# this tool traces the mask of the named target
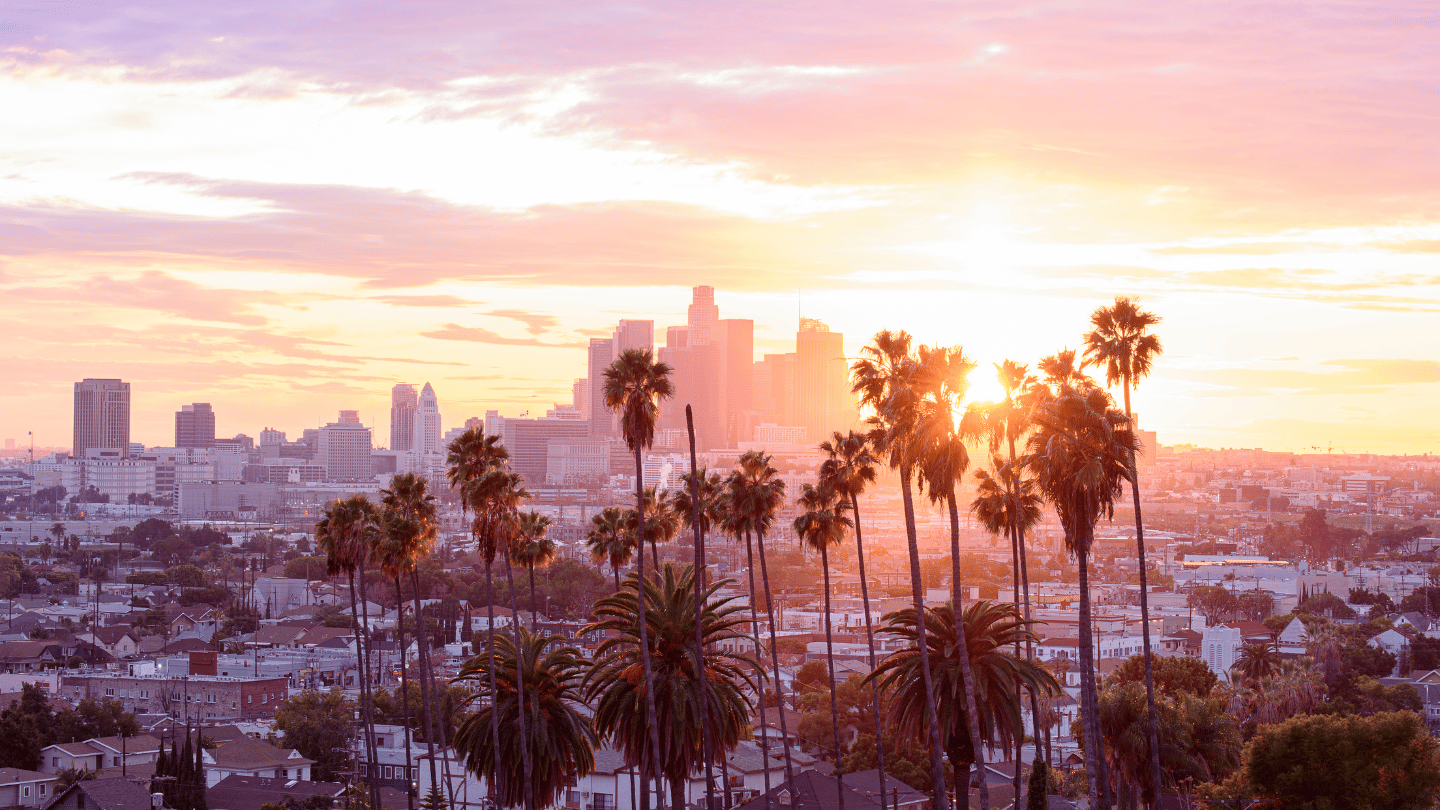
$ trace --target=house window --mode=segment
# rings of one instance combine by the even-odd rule
[[[368,776],[368,768],[367,764],[362,762],[359,767],[360,767],[360,776]]]
[[[24,785],[21,789],[21,796],[27,799],[30,795],[30,785]]]
[[[139,690],[139,697],[143,699],[149,699],[149,690]]]
[[[217,702],[215,694],[208,694],[206,697],[208,703],[213,704]],[[958,645],[958,639],[957,642]]]
[[[391,766],[383,766],[382,772],[383,774],[383,778],[389,779],[394,778],[394,768]]]
[[[121,766],[120,756],[112,756],[112,766]]]
[[[55,755],[52,759],[52,767],[58,769],[59,767],[59,757]]]
[[[109,697],[113,697],[115,694],[115,688],[105,688],[104,691],[105,696]]]
[[[42,798],[46,796],[47,792],[47,785],[44,783],[40,783],[39,786],[38,795]]]
[[[419,771],[418,767],[412,767],[409,769],[411,781],[418,781],[418,777]]]
[[[247,705],[249,705],[253,703],[253,695],[247,695],[247,702],[246,700]]]

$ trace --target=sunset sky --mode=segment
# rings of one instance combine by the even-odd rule
[[[133,383],[133,440],[170,444],[175,409],[194,400],[214,403],[220,434],[314,427],[350,407],[388,436],[388,388],[395,382],[433,383],[448,427],[487,410],[544,412],[584,373],[583,343],[627,316],[682,323],[692,284],[715,285],[722,317],[754,317],[757,353],[792,350],[798,309],[842,332],[851,354],[879,328],[907,328],[925,343],[962,344],[977,361],[1029,361],[1078,342],[1093,308],[1128,294],[1159,315],[1166,351],[1134,405],[1163,443],[1395,453],[1439,452],[1440,339],[1440,13],[1432,3],[678,2],[187,3],[15,0],[0,9],[0,373],[0,439],[68,446],[74,380],[116,376]]]

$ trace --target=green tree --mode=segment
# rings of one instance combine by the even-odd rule
[[[1235,663],[1230,670],[1243,681],[1256,682],[1273,673],[1280,661],[1278,646],[1274,643],[1254,643],[1242,645]]]
[[[749,679],[750,670],[764,676],[758,660],[748,654],[729,652],[722,649],[746,637],[744,610],[735,597],[717,598],[716,593],[734,583],[726,579],[701,589],[702,609],[698,618],[694,609],[694,567],[667,564],[659,578],[643,580],[651,609],[641,616],[639,609],[640,578],[631,574],[620,591],[596,603],[593,624],[586,629],[606,634],[586,678],[585,697],[594,709],[594,729],[622,751],[628,766],[651,760],[660,763],[659,775],[670,782],[673,807],[685,806],[684,782],[703,762],[702,720],[698,717],[700,684],[703,677],[707,695],[705,704],[714,746],[711,755],[718,763],[749,733],[750,691],[759,691],[760,684]],[[656,693],[645,694],[643,672],[637,670],[638,646],[650,644]],[[698,668],[693,646],[697,621],[705,644],[704,668]],[[644,705],[652,699],[660,711],[656,723],[647,723]],[[663,749],[650,749],[658,735],[667,744]],[[643,621],[651,625],[643,635],[639,630]]]
[[[184,564],[189,562],[194,550],[194,546],[177,535],[171,535],[167,538],[157,541],[149,547],[151,558],[164,563]]]
[[[585,777],[594,767],[595,734],[581,700],[581,687],[586,665],[581,653],[558,636],[533,635],[521,627],[519,648],[511,637],[499,635],[492,650],[468,660],[456,680],[476,686],[482,706],[460,724],[454,743],[466,767],[495,786],[498,804],[507,807],[521,805],[532,798],[541,807],[549,807],[561,798],[569,778]],[[492,723],[498,723],[507,746],[496,756]],[[532,746],[528,773],[523,758],[515,748],[523,738]],[[491,693],[488,681],[492,654],[496,659],[498,693]],[[516,673],[522,671],[529,688],[523,692],[523,705]],[[526,736],[518,734],[521,713],[525,715]],[[494,771],[496,761],[502,764],[498,773]],[[528,775],[532,784],[524,784]]]
[[[348,749],[351,736],[350,730],[355,704],[347,699],[338,688],[325,692],[307,690],[289,697],[276,709],[275,726],[283,735],[283,745],[316,762],[314,769],[315,779],[322,781],[340,781],[342,773],[348,770]]]
[[[1181,693],[1187,693],[1199,696],[1208,696],[1219,682],[1217,677],[1201,659],[1185,656],[1164,656],[1154,659],[1154,683],[1162,693],[1173,697]],[[1109,679],[1116,682],[1131,681],[1142,683],[1144,678],[1143,656],[1137,655],[1127,659],[1113,671]]]
[[[616,591],[620,590],[620,570],[628,564],[634,551],[632,539],[625,526],[626,511],[616,507],[606,507],[599,513],[592,516],[590,527],[586,536],[587,549],[596,565],[607,564],[611,567]]]
[[[1207,627],[1218,624],[1231,614],[1236,609],[1236,598],[1232,592],[1222,586],[1199,586],[1192,589],[1187,596],[1187,605],[1205,616]]]
[[[1433,807],[1440,792],[1440,760],[1435,739],[1427,733],[1419,716],[1411,712],[1393,712],[1370,716],[1298,716],[1277,725],[1263,727],[1245,749],[1243,769],[1226,781],[1199,794],[1215,802],[1242,795],[1268,800],[1267,806],[1282,810],[1319,810],[1331,808],[1392,808],[1396,810],[1419,810]]]
[[[295,579],[304,579],[312,581],[322,581],[327,577],[328,558],[319,556],[300,556],[286,562],[284,569],[284,577]]]
[[[552,522],[550,518],[532,510],[519,514],[519,534],[517,540],[511,551],[511,562],[525,568],[529,573],[531,596],[532,632],[535,632],[539,606],[536,596],[535,571],[537,567],[546,567],[558,558],[559,550],[554,540],[548,536],[548,530]]]
[[[674,386],[670,378],[672,370],[668,364],[656,362],[650,349],[628,349],[604,372],[603,399],[606,408],[620,413],[622,434],[634,456],[636,487],[636,545],[638,549],[636,575],[641,581],[645,581],[643,548],[646,528],[642,452],[653,445],[654,432],[659,419],[661,401],[674,395]],[[646,587],[638,587],[637,600],[640,656],[645,685],[644,717],[658,718],[654,697],[656,684],[653,677],[646,613]],[[658,760],[640,764],[645,777],[660,780],[662,768]],[[661,750],[658,721],[649,723],[651,729],[652,755],[658,757]]]
[[[0,711],[0,762],[6,766],[35,771],[40,767],[40,749],[52,741],[47,739],[47,731],[52,728],[52,718],[48,700],[42,690],[35,684],[23,684],[20,701]]]

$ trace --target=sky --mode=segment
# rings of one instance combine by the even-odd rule
[[[448,427],[490,409],[535,415],[570,396],[571,380],[584,374],[584,343],[628,316],[682,324],[691,285],[713,284],[722,316],[755,319],[757,353],[791,350],[799,313],[840,330],[852,355],[880,328],[905,329],[927,344],[961,345],[984,368],[1006,358],[1029,362],[1079,342],[1092,310],[1125,294],[1160,316],[1164,354],[1133,397],[1141,422],[1167,444],[1395,453],[1440,452],[1437,260],[1440,256],[1440,13],[1432,3],[1044,2],[367,2],[123,3],[104,0],[14,0],[0,9],[0,375],[0,439],[68,446],[74,380],[117,376],[133,384],[133,440],[169,445],[180,404],[213,402],[220,434],[311,428],[350,408],[388,436],[388,390],[394,382],[433,383]]]

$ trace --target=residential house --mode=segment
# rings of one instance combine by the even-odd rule
[[[314,762],[302,756],[293,749],[282,749],[263,741],[246,738],[233,741],[205,751],[203,757],[205,766],[207,787],[212,787],[228,776],[269,777],[304,781],[309,780]]]
[[[0,769],[0,807],[38,807],[50,802],[58,777],[50,774],[8,767]]]
[[[847,810],[879,810],[882,806],[874,794],[867,796],[839,779],[812,770],[797,773],[793,782],[785,780],[771,790],[770,794],[760,796],[740,805],[738,810],[765,810],[769,807],[802,807],[808,810],[839,810],[843,807]],[[900,805],[900,807],[913,807],[917,810],[923,805]],[[893,806],[887,801],[885,807]],[[891,795],[887,791],[886,800]]]
[[[115,658],[123,658],[139,654],[140,637],[129,626],[121,625],[119,626],[100,627],[92,632],[78,634],[77,638],[84,641],[89,641]]]
[[[147,810],[152,807],[152,797],[147,789],[125,777],[115,777],[76,782],[58,793],[46,810]]]
[[[334,806],[341,806],[345,788],[345,784],[269,777],[253,777],[229,775],[207,790],[206,797],[209,810],[258,810],[264,804],[278,802],[288,797],[302,803],[314,797],[335,799]]]
[[[218,629],[221,618],[219,613],[212,609],[204,609],[182,612],[171,617],[169,623],[169,637],[174,640],[187,639],[196,639],[208,643],[212,641]]]
[[[145,772],[148,766],[152,770],[161,750],[161,742],[157,737],[145,734],[125,738],[117,737],[95,738],[80,742],[51,744],[41,750],[41,771],[48,774],[57,774],[67,769],[89,770],[97,773],[111,771],[117,774],[134,766]]]
[[[61,644],[47,640],[33,640],[31,641],[12,641],[0,642],[0,670],[6,673],[28,673],[63,666],[66,659]]]

